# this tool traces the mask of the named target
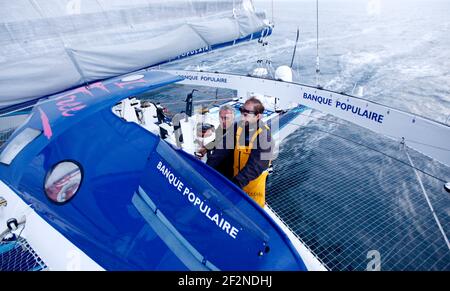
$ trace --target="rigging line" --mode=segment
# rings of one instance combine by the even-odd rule
[[[408,142],[413,143],[414,143],[427,146],[437,149],[445,151],[449,151],[450,153],[450,149],[441,147],[428,144],[412,140],[408,140]],[[386,135],[389,136],[391,135]]]
[[[355,144],[366,148],[370,150],[374,151],[392,159],[409,167],[411,167],[412,166],[407,163],[397,158],[391,156],[387,154],[382,151],[363,144],[355,141],[353,140],[339,135],[328,131],[319,129],[308,128],[306,129],[310,129],[326,133],[339,138]],[[436,179],[441,182],[446,183],[444,179],[437,177],[420,169],[416,167],[412,167],[416,170],[421,172],[426,175]],[[303,125],[298,124],[294,123],[289,123],[292,125],[305,128],[305,126]]]
[[[293,66],[295,58],[297,46],[299,38],[299,26],[297,29],[296,43],[295,44],[293,53],[291,62],[290,66],[292,70]]]
[[[271,7],[272,12],[271,10],[272,13],[272,24],[274,24],[274,0],[272,0]]]
[[[421,187],[423,193],[431,212],[442,235],[444,239],[449,250],[450,250],[450,243],[448,239],[436,214],[430,200],[420,177],[408,152],[405,146],[404,150],[412,167],[414,170],[419,183]]]
[[[316,82],[318,89],[320,86],[319,82],[320,68],[319,47],[319,7],[318,0],[316,0],[316,42],[317,46],[316,51],[317,55],[316,56]]]

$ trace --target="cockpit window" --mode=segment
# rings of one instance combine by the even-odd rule
[[[7,165],[10,165],[17,155],[29,144],[39,136],[42,132],[38,130],[30,128],[26,128],[12,139],[8,145],[1,151],[0,149],[0,163]]]
[[[82,181],[82,173],[81,169],[79,165],[71,161],[63,161],[54,166],[48,173],[45,180],[45,192],[48,198],[53,202],[59,204],[64,204],[68,202],[75,196],[79,189]]]

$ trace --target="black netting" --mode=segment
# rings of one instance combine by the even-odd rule
[[[365,270],[371,266],[373,251],[380,255],[381,270],[450,270],[450,251],[447,239],[450,235],[450,195],[444,189],[445,179],[450,177],[449,168],[404,146],[400,143],[330,117],[320,117],[311,120],[308,126],[299,128],[281,147],[281,152],[274,166],[274,174],[269,178],[267,202],[290,227],[301,240],[332,270]],[[416,169],[411,166],[406,154],[410,155]],[[422,189],[417,174],[424,186],[425,194]]]
[[[46,265],[43,261],[35,252],[30,246],[26,240],[22,238],[19,238],[8,241],[4,241],[0,242],[0,271],[39,271],[47,269]]]

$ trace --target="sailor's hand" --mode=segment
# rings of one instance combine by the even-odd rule
[[[207,149],[204,147],[202,147],[197,151],[196,156],[201,158],[204,157],[207,152]]]

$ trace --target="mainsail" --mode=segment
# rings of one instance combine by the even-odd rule
[[[6,1],[2,0],[0,15],[0,108],[33,100],[84,84],[112,77],[147,67],[209,51],[213,49],[270,34],[271,30],[263,16],[256,13],[251,2],[247,0],[200,1],[192,0],[141,0],[125,1],[113,0],[28,0]]]

